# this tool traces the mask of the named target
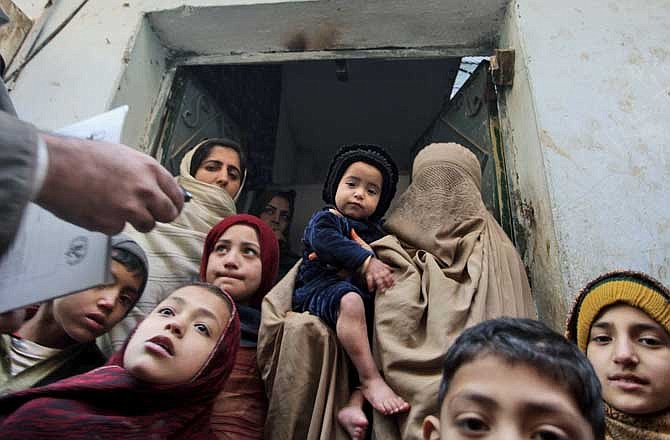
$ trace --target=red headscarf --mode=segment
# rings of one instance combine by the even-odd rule
[[[137,380],[121,366],[126,345],[109,360],[108,364],[84,374],[76,376],[42,387],[33,388],[9,395],[0,399],[0,435],[4,439],[42,438],[96,439],[159,439],[174,438],[205,439],[216,438],[210,427],[210,416],[214,400],[223,387],[233,368],[240,341],[240,323],[233,299],[226,295],[232,307],[231,317],[212,352],[199,373],[188,383],[172,385],[157,385]]]
[[[214,226],[209,232],[206,238],[204,249],[201,260],[200,271],[200,277],[202,281],[206,281],[206,274],[209,257],[213,251],[217,242],[223,233],[230,227],[237,224],[245,224],[251,226],[257,231],[259,238],[261,265],[262,263],[262,272],[260,285],[250,304],[252,307],[259,308],[263,298],[269,291],[274,284],[278,269],[279,261],[279,249],[277,240],[275,234],[269,226],[257,217],[246,214],[238,214],[226,218]]]

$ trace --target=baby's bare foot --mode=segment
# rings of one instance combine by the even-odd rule
[[[407,402],[396,394],[386,383],[381,377],[365,381],[360,387],[363,394],[366,399],[373,407],[377,411],[385,415],[395,414],[408,411],[411,407]]]
[[[357,406],[346,406],[338,412],[337,419],[341,426],[345,428],[352,440],[364,440],[368,425],[368,421],[362,409]]]

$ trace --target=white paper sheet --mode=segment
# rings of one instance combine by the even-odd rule
[[[85,289],[107,282],[109,278],[109,237],[103,234],[89,231],[59,219],[47,211],[32,203],[27,207],[13,245],[0,261],[0,313]],[[58,134],[119,143],[128,107],[124,106],[59,130]],[[76,193],[71,196],[76,199]]]

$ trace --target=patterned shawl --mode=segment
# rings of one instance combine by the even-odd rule
[[[87,439],[158,439],[175,438],[204,439],[215,438],[209,423],[214,399],[223,387],[233,367],[239,344],[240,323],[233,301],[228,296],[233,312],[230,319],[210,356],[201,369],[190,382],[176,385],[157,385],[140,381],[129,374],[122,366],[124,348],[110,359],[107,365],[82,375],[76,376],[45,386],[19,392],[0,399],[0,430],[3,439],[49,438]]]
[[[605,404],[606,428],[606,440],[670,440],[670,408],[662,413],[648,416],[635,416],[625,414]]]

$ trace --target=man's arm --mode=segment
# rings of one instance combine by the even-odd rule
[[[24,208],[30,200],[35,188],[33,182],[37,164],[38,132],[32,125],[23,122],[4,112],[0,112],[0,255],[3,255],[11,243],[17,231]]]
[[[139,231],[146,232],[153,228],[156,221],[171,222],[181,211],[184,201],[183,195],[174,178],[153,158],[124,145],[40,133],[31,125],[21,121],[6,113],[0,111],[0,255],[4,254],[16,234],[24,208],[31,199],[60,218],[88,229],[102,232],[111,235],[121,231],[127,221]],[[44,141],[47,156],[43,183],[39,189],[38,156],[40,138]]]

